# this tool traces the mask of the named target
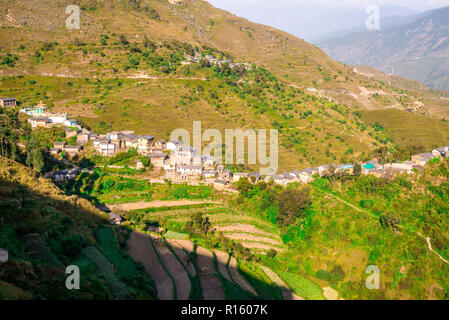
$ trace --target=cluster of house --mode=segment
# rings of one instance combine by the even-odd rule
[[[110,132],[104,135],[91,134],[90,137],[98,154],[102,156],[113,156],[120,152],[124,152],[133,148],[141,155],[156,155],[162,157],[166,157],[163,153],[163,142],[161,141],[154,142],[154,136],[150,135],[135,135],[133,131],[113,131],[115,132]]]
[[[47,173],[44,177],[47,178],[51,178],[56,182],[61,182],[69,180],[74,179],[80,174],[80,170],[75,168],[71,168],[73,169],[68,169],[57,171]]]
[[[180,62],[183,65],[188,65],[201,62],[201,60],[205,60],[207,61],[212,65],[226,65],[226,64],[231,68],[243,67],[247,70],[251,68],[251,64],[247,63],[235,63],[227,59],[220,60],[211,55],[207,55],[203,57],[201,53],[196,53],[196,55],[194,56],[187,56],[185,61]]]
[[[260,181],[264,181],[268,182],[272,180],[275,184],[284,185],[288,185],[289,183],[298,182],[306,184],[313,181],[315,175],[322,177],[330,173],[341,173],[354,174],[354,164],[342,164],[340,165],[324,165],[313,168],[308,168],[301,170],[294,170],[290,172],[285,172],[278,174],[263,177],[258,173],[234,173],[231,181],[236,182],[243,178],[247,178],[251,181],[257,182]],[[410,161],[391,163],[382,165],[375,160],[372,160],[361,164],[361,174],[366,175],[370,174],[378,177],[382,177],[389,173],[395,174],[406,173],[410,174],[413,173],[413,169],[422,169],[431,160],[438,157],[449,158],[449,146],[435,149],[430,153],[422,153],[412,156]]]
[[[60,113],[50,112],[49,106],[47,106],[41,101],[39,104],[33,107],[27,107],[20,109],[20,112],[25,113],[31,117],[27,121],[31,124],[32,128],[45,127],[49,127],[57,125],[70,126],[77,126],[77,121],[73,119],[69,119],[67,113]]]

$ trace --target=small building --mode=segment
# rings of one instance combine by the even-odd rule
[[[151,164],[152,164],[156,167],[164,167],[165,161],[168,157],[168,155],[163,153],[159,153],[161,154],[149,154],[148,156],[150,160]]]
[[[166,145],[165,141],[161,140],[159,140],[155,142],[154,141],[153,146],[156,148],[161,149],[165,149]]]
[[[116,152],[116,145],[107,141],[102,140],[104,141],[99,141],[97,150],[101,156],[108,156],[106,157],[114,156]]]
[[[0,248],[0,263],[7,263],[8,261],[8,251],[6,249]]]
[[[200,166],[185,165],[183,166],[178,166],[176,170],[180,175],[197,176],[201,176],[202,172],[202,167]]]
[[[30,123],[32,128],[47,127],[50,125],[51,121],[49,118],[43,117],[35,117],[28,119],[28,123]]]
[[[218,172],[215,170],[203,170],[203,173],[202,174],[204,178],[212,178],[217,176]]]
[[[0,98],[0,106],[5,107],[15,107],[17,106],[17,102],[15,98]]]
[[[248,176],[248,174],[246,173],[235,173],[233,176],[233,182],[237,182],[241,179],[243,178],[247,178]]]
[[[54,148],[61,149],[59,150],[64,150],[64,149],[66,145],[66,143],[62,141],[57,141],[52,144],[54,144]]]
[[[449,146],[445,147],[438,148],[432,151],[432,154],[437,157],[449,157]]]
[[[265,176],[265,181],[268,182],[273,181],[275,184],[280,185],[286,185],[286,181],[284,177],[280,175],[271,175],[266,177]]]
[[[51,155],[57,155],[59,154],[61,150],[58,148],[51,148],[49,151]]]
[[[65,131],[65,135],[67,139],[69,139],[75,136],[77,136],[77,130],[72,129],[68,128]]]
[[[87,144],[89,141],[90,137],[90,133],[88,132],[83,132],[77,135],[77,143],[82,144],[80,145]]]
[[[233,174],[230,169],[225,169],[220,172],[220,177],[222,177],[224,179],[231,179],[233,178]]]
[[[254,183],[256,183],[263,180],[263,177],[259,174],[261,173],[256,172],[252,172],[254,173],[248,174],[248,178],[252,183],[254,179]]]
[[[120,225],[122,223],[123,219],[122,217],[114,213],[110,212],[109,214],[108,212],[109,217],[109,221],[111,224]]]
[[[72,146],[66,145],[64,149],[69,156],[74,156],[78,154],[81,150],[82,147],[79,145]]]
[[[144,165],[141,160],[137,159],[135,160],[136,168],[135,166],[136,170],[141,170],[145,168]]]
[[[214,181],[214,185],[213,183],[215,189],[221,191],[225,189],[230,183],[229,181],[220,179],[218,179]]]
[[[182,147],[183,143],[182,141],[176,140],[175,141],[171,141],[167,142],[165,147],[167,151],[168,150],[174,151]]]

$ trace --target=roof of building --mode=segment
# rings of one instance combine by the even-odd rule
[[[224,185],[229,184],[229,181],[220,179],[218,179],[214,181],[214,184],[222,184]]]

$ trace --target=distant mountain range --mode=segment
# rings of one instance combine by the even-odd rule
[[[381,21],[381,31],[366,31],[363,26],[329,34],[316,44],[333,58],[346,64],[371,66],[387,72],[423,82],[430,87],[438,89],[449,90],[449,7],[445,7],[418,14],[402,17],[394,17],[386,18]]]

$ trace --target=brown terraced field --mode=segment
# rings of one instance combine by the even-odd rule
[[[174,300],[174,288],[172,280],[164,269],[160,264],[157,256],[150,239],[142,233],[136,232],[132,232],[127,243],[127,251],[134,260],[143,264],[147,272],[154,281],[156,285],[158,297],[161,300]]]
[[[175,282],[176,288],[176,293],[177,300],[188,300],[190,292],[191,286],[190,280],[188,275],[184,268],[173,253],[162,240],[162,238],[154,236],[151,237],[158,253],[163,263],[166,267],[168,271],[173,278]]]
[[[217,262],[218,270],[223,277],[232,282],[232,279],[227,268],[227,263],[229,259],[229,254],[225,252],[218,250],[213,250],[213,252]]]
[[[213,257],[212,253],[208,250],[201,247],[197,247],[196,254],[197,252],[197,259],[196,263],[199,271],[200,281],[203,293],[204,300],[225,300],[226,298],[220,281],[216,274],[214,266]]]
[[[255,296],[257,296],[257,292],[256,291],[240,273],[239,273],[237,265],[237,260],[233,257],[230,258],[228,269],[233,281],[243,289],[248,292],[249,292]]]
[[[187,253],[188,251],[189,253],[193,251],[193,243],[189,241],[185,240],[166,239],[166,241],[180,260],[183,265],[190,275],[190,276],[195,277],[196,275],[196,270],[192,260],[191,259]]]

